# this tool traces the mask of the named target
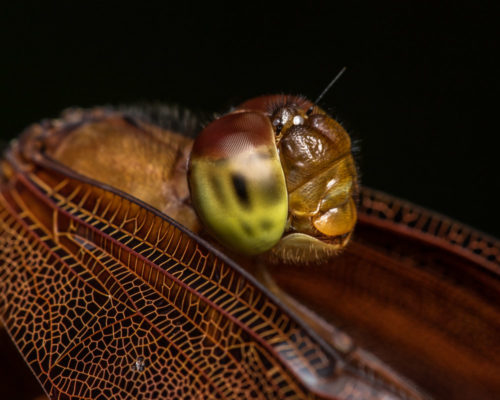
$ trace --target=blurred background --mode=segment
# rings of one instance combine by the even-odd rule
[[[55,117],[66,107],[156,101],[174,103],[202,112],[223,112],[229,106],[256,95],[279,92],[305,95],[314,99],[344,65],[349,69],[321,102],[350,132],[357,146],[362,183],[443,213],[498,237],[500,233],[500,221],[498,204],[499,174],[498,147],[499,65],[493,62],[499,52],[496,14],[491,3],[399,1],[373,2],[337,2],[329,0],[301,3],[241,3],[219,7],[212,3],[164,2],[160,5],[146,2],[93,4],[77,5],[73,1],[61,6],[46,2],[8,2],[0,14],[2,60],[0,64],[1,92],[1,138],[7,142],[30,124],[46,117]]]

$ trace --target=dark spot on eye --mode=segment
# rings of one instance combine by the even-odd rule
[[[231,179],[232,179],[232,183],[235,190],[237,196],[241,202],[245,205],[249,205],[249,196],[246,182],[245,178],[241,175],[237,174],[232,174]]]
[[[254,236],[254,233],[252,227],[245,222],[243,221],[240,222],[242,228],[248,236]]]
[[[276,185],[275,181],[269,181],[265,182],[262,182],[262,192],[261,199],[262,203],[272,205],[278,204],[283,201],[284,195],[284,191],[286,191],[286,187],[281,187],[280,185]]]
[[[267,231],[271,229],[273,225],[271,221],[266,219],[267,220],[262,220],[260,224],[262,229],[262,230]]]
[[[283,123],[282,125],[281,123],[277,125],[276,128],[276,134],[280,134],[282,129],[283,129]]]

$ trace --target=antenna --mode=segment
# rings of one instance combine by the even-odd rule
[[[314,106],[315,105],[319,103],[319,102],[335,83],[343,74],[346,70],[346,67],[344,66],[331,81],[317,98],[314,102],[314,105],[307,111],[307,115],[311,113]]]

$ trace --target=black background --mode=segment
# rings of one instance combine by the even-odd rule
[[[498,52],[497,13],[489,3],[435,2],[343,2],[325,1],[294,3],[237,3],[218,8],[214,3],[164,3],[160,6],[145,2],[92,4],[83,5],[13,2],[2,9],[1,114],[2,137],[7,140],[15,136],[27,125],[46,117],[55,117],[65,107],[156,100],[178,103],[195,110],[224,111],[229,105],[256,95],[279,92],[302,94],[314,99],[343,65],[349,69],[320,104],[339,119],[353,136],[360,149],[358,157],[364,184],[394,194],[453,217],[494,235],[500,236],[498,197],[499,179],[498,143],[499,65],[494,62]]]

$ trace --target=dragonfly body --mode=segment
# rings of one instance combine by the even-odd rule
[[[498,306],[500,245],[496,241],[432,214],[367,189],[360,192],[359,224],[352,244],[341,254],[327,262],[307,266],[273,261],[263,276],[252,277],[242,256],[243,269],[222,253],[219,245],[205,241],[200,223],[192,209],[185,177],[191,140],[123,111],[98,109],[72,112],[62,119],[32,126],[9,151],[3,165],[0,204],[0,314],[5,327],[49,396],[54,399],[99,398],[228,398],[417,399],[430,397],[477,398],[498,394],[500,310]],[[127,153],[123,147],[113,148],[119,135],[130,135]],[[99,157],[102,135],[109,135],[108,149]],[[161,177],[164,187],[151,190],[149,181]],[[150,151],[138,168],[134,153]],[[91,150],[96,157],[81,160]],[[85,137],[84,142],[68,138]]]

